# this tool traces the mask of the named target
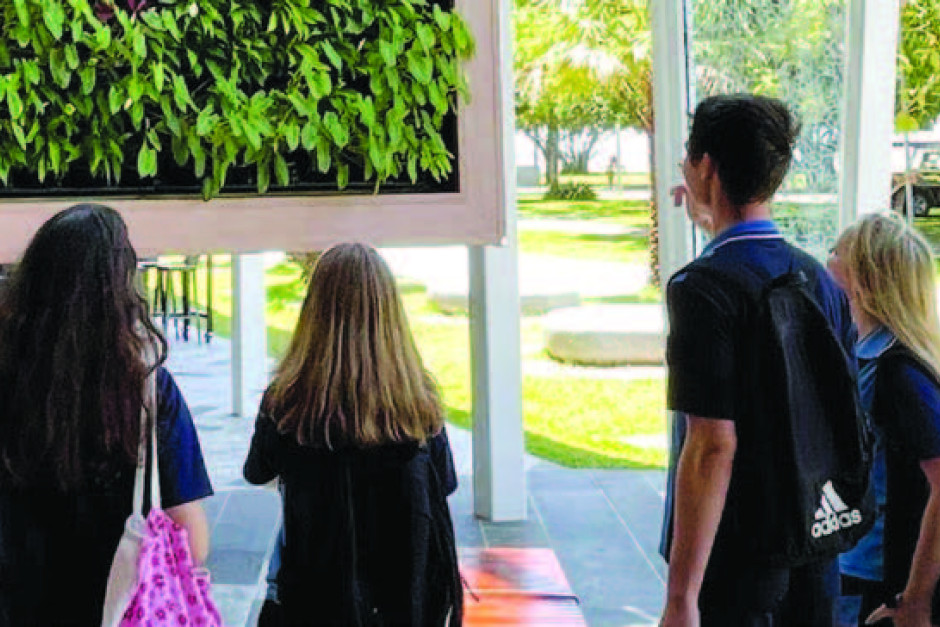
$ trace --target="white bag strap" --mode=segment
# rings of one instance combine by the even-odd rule
[[[151,453],[150,458],[151,479],[150,483],[151,497],[151,508],[161,508],[159,471],[157,453],[157,409],[158,405],[156,395],[156,369],[148,375],[146,380],[140,417],[140,439],[138,447],[138,457],[135,478],[133,501],[133,514],[143,516],[143,497],[146,479],[146,461],[149,435]],[[147,429],[148,417],[152,417],[149,430]]]

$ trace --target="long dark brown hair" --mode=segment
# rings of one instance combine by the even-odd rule
[[[150,370],[166,360],[167,343],[150,321],[146,303],[136,289],[137,255],[129,240],[125,223],[114,209],[94,204],[80,204],[61,211],[41,226],[0,292],[0,485],[17,487],[44,486],[65,491],[87,485],[96,471],[118,460],[129,462],[136,459],[143,383]]]
[[[443,413],[437,387],[423,364],[412,336],[392,272],[375,250],[363,244],[340,244],[326,251],[316,263],[292,340],[266,395],[264,408],[278,424],[280,432],[293,434],[301,444],[316,446],[349,446],[364,448],[403,441],[422,441],[442,430]]]

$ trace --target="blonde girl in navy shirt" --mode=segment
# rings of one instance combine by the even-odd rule
[[[881,492],[884,515],[881,538],[864,538],[860,546],[870,545],[863,555],[849,553],[843,560],[843,572],[863,598],[857,624],[877,624],[891,617],[898,627],[928,627],[940,620],[940,596],[936,593],[940,574],[940,323],[938,319],[933,257],[926,241],[894,215],[868,215],[851,226],[839,239],[830,259],[830,269],[847,294],[859,334],[858,350],[861,396],[877,430],[882,471],[874,473],[876,493]]]
[[[244,472],[247,480],[258,485],[278,478],[283,502],[284,525],[276,579],[277,599],[266,602],[262,624],[370,626],[389,625],[460,625],[462,596],[453,529],[446,498],[457,487],[454,466],[443,423],[443,410],[437,387],[423,365],[412,337],[392,273],[374,249],[360,244],[342,244],[325,251],[316,264],[291,344],[262,402]]]

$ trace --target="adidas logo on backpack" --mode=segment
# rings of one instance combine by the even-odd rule
[[[816,522],[813,524],[811,532],[814,539],[830,535],[842,529],[861,524],[862,520],[861,512],[857,509],[850,510],[836,492],[830,480],[822,488],[821,506],[815,513]]]

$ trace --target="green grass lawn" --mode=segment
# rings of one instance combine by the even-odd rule
[[[599,220],[610,222],[615,222],[624,226],[649,227],[649,201],[615,200],[575,201],[549,201],[533,198],[523,198],[518,201],[518,214],[520,218],[541,218],[564,219]]]
[[[569,467],[663,467],[666,452],[661,448],[637,446],[637,436],[654,436],[664,431],[664,382],[660,379],[627,381],[560,376],[524,376],[523,399],[526,445],[530,453]],[[403,298],[418,346],[427,366],[440,384],[450,423],[465,428],[471,428],[471,398],[468,323],[466,316],[443,316],[436,313],[421,290],[405,288]],[[268,341],[269,354],[276,357],[282,355],[288,344],[305,290],[298,267],[285,262],[266,272]],[[220,257],[214,271],[214,310],[216,333],[229,337],[231,303],[230,268]],[[522,328],[523,357],[526,361],[547,359],[542,350],[541,326],[538,318],[524,318]]]
[[[649,249],[648,236],[645,231],[641,233],[611,234],[573,234],[549,231],[519,231],[519,248],[521,252],[559,257],[620,262],[647,265],[649,261]]]
[[[581,183],[591,185],[599,189],[608,187],[609,178],[606,172],[598,173],[574,174],[560,174],[559,179],[560,184],[572,183],[576,184]],[[648,173],[638,172],[621,172],[619,178],[619,183],[622,188],[642,188],[650,186],[650,177]]]

